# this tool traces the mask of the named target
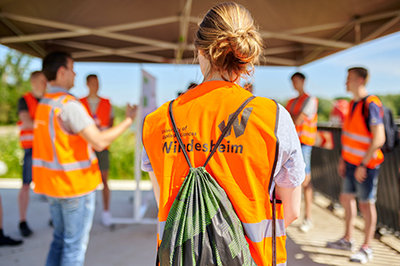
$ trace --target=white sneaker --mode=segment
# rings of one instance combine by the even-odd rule
[[[373,254],[372,249],[368,248],[365,248],[361,247],[359,251],[351,256],[350,259],[351,262],[357,262],[363,264],[367,263],[368,261],[372,260],[373,256]]]
[[[103,211],[102,214],[102,223],[103,225],[108,227],[112,225],[112,217],[110,212],[108,211]]]
[[[309,230],[313,228],[313,224],[311,220],[309,219],[304,219],[302,223],[299,228],[301,231],[305,233],[309,231]]]

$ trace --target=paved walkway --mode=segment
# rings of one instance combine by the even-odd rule
[[[117,225],[109,229],[100,224],[101,200],[101,194],[98,190],[96,202],[96,211],[87,252],[85,266],[96,266],[155,265],[155,250],[156,226],[147,224]],[[289,266],[343,265],[358,265],[348,262],[348,257],[351,253],[324,248],[326,241],[337,238],[343,231],[343,224],[340,218],[340,211],[335,215],[325,209],[328,203],[322,196],[316,196],[317,204],[313,208],[315,227],[307,234],[301,233],[298,229],[298,222],[288,228],[288,238],[287,245]],[[51,239],[52,229],[48,226],[49,216],[48,205],[44,198],[32,192],[28,215],[28,221],[34,231],[34,235],[25,240],[24,244],[18,247],[0,247],[0,266],[7,266],[11,265],[20,266],[39,266],[44,264]],[[18,215],[17,200],[19,181],[0,179],[0,194],[2,195],[4,212],[4,227],[5,233],[14,237],[20,237],[17,228]],[[111,211],[114,217],[133,217],[132,203],[134,183],[130,181],[117,181],[110,184],[112,191]],[[372,262],[365,265],[400,265],[400,241],[392,236],[384,239],[388,244],[378,241],[374,241],[375,258]],[[143,182],[143,201],[148,203],[149,207],[145,215],[148,219],[156,216],[156,205],[148,182]],[[356,229],[356,239],[359,244],[362,239],[362,230]]]

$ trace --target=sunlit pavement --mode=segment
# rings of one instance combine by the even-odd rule
[[[115,225],[109,229],[101,224],[100,216],[102,207],[101,200],[101,191],[97,191],[96,211],[87,252],[85,265],[113,265],[117,266],[132,265],[155,265],[156,226],[149,224],[135,224]],[[351,252],[339,251],[325,248],[326,241],[333,240],[341,236],[344,224],[340,218],[340,209],[335,215],[325,208],[330,203],[321,196],[315,196],[317,203],[313,208],[314,228],[306,234],[298,230],[299,220],[287,230],[289,238],[287,242],[288,266],[339,265],[358,265],[347,260]],[[31,199],[28,214],[28,222],[34,232],[33,236],[25,240],[23,245],[16,247],[0,247],[0,266],[14,265],[18,266],[27,265],[34,266],[44,265],[52,235],[52,230],[48,223],[50,217],[47,203],[42,196],[31,193]],[[18,208],[17,201],[19,180],[12,180],[0,179],[0,192],[3,201],[4,221],[4,230],[6,234],[16,238],[20,238],[18,230]],[[111,211],[114,217],[123,217],[128,218],[133,216],[134,183],[130,181],[112,181],[110,185],[112,190]],[[385,237],[382,241],[374,240],[373,246],[375,253],[374,261],[365,265],[400,265],[400,241],[393,237]],[[144,217],[151,218],[156,216],[156,207],[149,182],[143,182],[143,187],[142,199],[149,207]],[[363,235],[361,229],[356,229],[356,240],[359,245],[362,241]]]

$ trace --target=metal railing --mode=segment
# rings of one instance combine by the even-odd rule
[[[380,167],[377,196],[377,200],[376,204],[378,216],[378,227],[384,227],[396,232],[400,232],[400,222],[399,218],[400,208],[400,181],[399,177],[400,149],[400,144],[393,152],[385,153],[385,161]],[[319,126],[318,129],[333,132],[334,150],[329,150],[316,147],[313,148],[311,160],[312,172],[312,183],[315,189],[329,198],[334,202],[338,202],[342,184],[342,179],[337,172],[337,165],[340,157],[341,143],[341,128],[328,126]]]

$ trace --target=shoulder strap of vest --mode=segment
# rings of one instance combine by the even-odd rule
[[[228,131],[230,130],[233,123],[244,108],[251,100],[255,98],[255,96],[250,96],[252,97],[247,98],[235,112],[231,118],[228,122],[226,126],[223,130],[218,140],[203,166],[205,168],[211,158],[214,154],[224,138]]]

